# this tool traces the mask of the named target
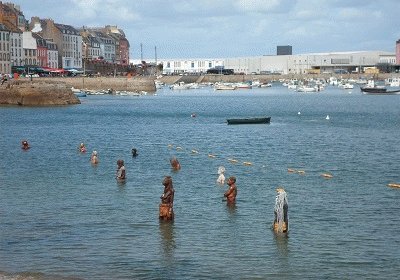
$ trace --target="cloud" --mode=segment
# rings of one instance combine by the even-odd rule
[[[234,5],[237,9],[242,11],[245,12],[254,12],[258,13],[273,12],[281,12],[286,10],[287,11],[291,9],[295,3],[297,1],[293,0],[291,1],[289,0],[235,0]]]
[[[140,20],[141,16],[133,10],[132,6],[128,5],[126,1],[122,0],[71,0],[71,4],[75,7],[73,9],[69,9],[67,15],[72,18],[76,15],[76,11],[79,11],[80,22],[87,20],[92,20],[96,18],[101,18],[101,21],[111,21],[109,24],[116,21],[131,21]]]
[[[276,45],[292,44],[295,54],[303,51],[314,52],[322,52],[354,50],[382,50],[393,51],[396,41],[400,36],[398,25],[399,0],[280,0],[169,0],[61,0],[56,2],[52,0],[41,0],[39,6],[35,1],[11,0],[20,5],[27,19],[33,16],[53,19],[57,22],[77,26],[93,26],[116,25],[124,31],[135,53],[142,41],[153,52],[154,46],[159,46],[158,51],[160,56],[173,57],[252,56],[275,53]]]

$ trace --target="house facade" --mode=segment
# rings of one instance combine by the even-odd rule
[[[58,50],[57,45],[51,40],[53,39],[46,39],[47,51],[47,60],[48,58],[47,65],[45,66],[52,68],[59,68],[58,59]]]
[[[36,40],[37,50],[37,65],[43,67],[47,67],[48,63],[48,52],[46,40],[44,39],[39,35],[35,33],[32,33],[33,38],[37,39]]]
[[[69,25],[59,24],[50,19],[41,19],[37,17],[32,17],[31,20],[30,27],[32,28],[36,25],[36,31],[40,36],[44,38],[48,38],[52,39],[57,46],[58,52],[58,66],[66,69],[77,68],[82,68],[82,37],[76,29]],[[37,27],[40,24],[40,28]]]
[[[38,65],[37,56],[37,42],[35,37],[33,36],[31,31],[26,31],[24,32],[23,33],[23,41],[22,39],[23,44],[24,60],[24,65],[27,66],[36,66]]]
[[[10,31],[4,24],[0,24],[0,72],[1,74],[6,73],[10,73],[11,71],[11,64],[10,49],[11,51],[10,44]]]

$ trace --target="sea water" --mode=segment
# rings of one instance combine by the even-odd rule
[[[76,106],[31,108],[0,107],[0,272],[0,279],[132,279],[394,279],[400,274],[400,205],[400,189],[388,188],[387,183],[400,182],[400,96],[368,96],[355,89],[350,92],[331,87],[319,93],[295,93],[277,84],[270,88],[228,91],[214,91],[210,88],[180,91],[162,89],[155,95],[139,96],[90,96],[81,99],[82,104]],[[277,186],[287,191],[289,204],[289,235],[275,235],[271,228]],[[175,192],[175,222],[159,222],[158,207],[163,189],[161,182],[165,175],[172,175]],[[236,176],[238,192],[236,207],[228,207],[222,197],[227,188],[216,183],[218,166],[226,167],[225,177]],[[271,125],[226,125],[226,118],[271,116]],[[122,184],[115,181],[117,159],[125,160],[127,180]],[[173,155],[179,159],[182,169],[176,173],[172,171],[168,161]],[[97,150],[100,162],[95,166],[90,164],[90,152]],[[31,147],[27,152],[20,149],[20,142],[25,139],[29,141]],[[87,154],[78,153],[78,145],[83,142],[88,148]],[[138,157],[131,157],[131,148],[138,149]],[[324,179],[323,173],[333,174],[333,179]],[[305,171],[291,173],[287,169]]]

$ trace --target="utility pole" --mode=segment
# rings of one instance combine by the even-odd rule
[[[157,75],[158,66],[157,63],[157,48],[155,45],[155,74]]]

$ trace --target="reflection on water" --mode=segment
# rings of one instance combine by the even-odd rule
[[[174,225],[173,221],[166,221],[160,220],[159,224],[160,234],[162,249],[162,254],[165,258],[168,261],[172,261],[174,256],[175,243],[174,230]]]
[[[236,203],[228,203],[227,202],[226,207],[231,218],[234,218],[236,216],[237,208]]]
[[[288,242],[289,238],[288,233],[278,233],[274,232],[274,239],[276,243],[277,248],[277,252],[279,256],[285,258],[285,260],[288,256]]]
[[[116,180],[117,182],[118,187],[122,188],[125,187],[126,183],[126,179],[124,180]]]

